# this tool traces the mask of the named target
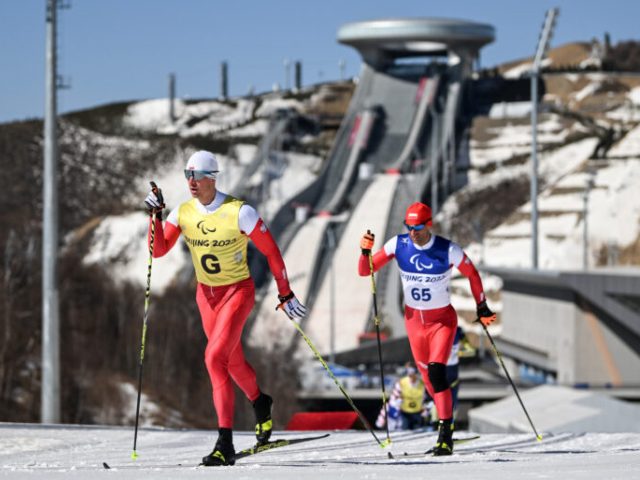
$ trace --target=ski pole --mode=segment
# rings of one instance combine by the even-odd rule
[[[387,442],[391,443],[388,421],[387,400],[385,388],[385,382],[383,370],[382,350],[381,346],[380,327],[379,328],[380,322],[378,314],[376,285],[374,275],[373,258],[371,252],[369,252],[368,257],[370,269],[371,286],[373,299],[374,317],[374,323],[376,330],[377,346],[380,371],[380,377],[382,392],[383,407],[385,416],[385,424],[386,428]]]
[[[138,458],[136,450],[138,428],[141,397],[142,383],[143,365],[145,349],[148,314],[148,309],[150,301],[150,292],[153,252],[155,237],[155,224],[154,213],[150,211],[151,228],[149,246],[149,254],[147,274],[147,280],[145,294],[144,313],[139,360],[138,379],[138,387],[136,409],[133,448],[131,456],[134,460]],[[152,191],[157,197],[160,204],[164,206],[162,194],[153,180],[151,183]]]
[[[336,385],[347,401],[350,406],[357,415],[365,427],[372,435],[381,448],[387,447],[391,442],[387,440],[383,441],[380,440],[367,420],[362,413],[357,407],[340,382],[331,370],[322,356],[316,348],[311,340],[305,333],[299,324],[295,320],[290,318],[295,327],[313,352],[316,357],[320,362]],[[391,452],[388,453],[389,458],[393,458]]]
[[[497,348],[495,343],[486,326],[478,318],[475,322],[479,322],[482,326],[488,338],[497,357],[516,396],[521,406],[538,441],[542,441],[542,437],[537,431],[528,413],[516,387],[505,365],[501,354]]]

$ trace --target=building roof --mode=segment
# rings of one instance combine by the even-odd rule
[[[536,430],[544,436],[544,432],[558,433],[564,432],[640,432],[640,406],[612,398],[607,395],[587,390],[551,385],[544,385],[519,394]],[[510,397],[475,408],[469,411],[470,430],[481,433],[514,432],[533,432],[522,407],[514,394]]]

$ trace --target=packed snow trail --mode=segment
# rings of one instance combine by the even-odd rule
[[[380,449],[366,431],[334,431],[328,438],[280,448],[243,458],[232,467],[197,467],[202,457],[208,453],[216,439],[214,431],[190,430],[171,430],[144,428],[139,431],[137,460],[130,460],[133,429],[121,427],[77,426],[48,426],[17,424],[0,424],[0,478],[23,479],[107,479],[130,480],[142,478],[166,479],[203,478],[215,475],[217,479],[258,478],[265,480],[297,480],[321,478],[359,479],[364,478],[406,479],[411,478],[446,478],[450,480],[501,480],[549,478],[609,480],[634,478],[640,471],[640,433],[601,434],[597,433],[543,433],[545,439],[539,443],[532,434],[483,434],[478,440],[458,445],[450,458],[415,455],[432,447],[437,435],[433,432],[393,432],[391,449]],[[237,450],[252,446],[256,439],[252,432],[234,432],[234,443]],[[325,432],[274,432],[274,438],[300,438]],[[461,438],[473,432],[456,432],[456,436]],[[395,459],[388,459],[387,450],[392,451]]]

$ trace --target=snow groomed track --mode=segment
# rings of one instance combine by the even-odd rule
[[[212,431],[141,429],[138,440],[138,460],[130,460],[133,429],[122,427],[79,426],[47,426],[12,424],[0,424],[0,478],[23,479],[103,479],[126,480],[144,478],[164,479],[217,478],[259,478],[263,480],[296,480],[322,478],[360,479],[365,478],[401,479],[414,478],[446,478],[450,480],[503,480],[543,478],[629,480],[635,478],[640,470],[640,434],[621,433],[617,434],[545,434],[542,442],[538,442],[529,434],[483,434],[481,438],[458,447],[450,458],[403,454],[422,452],[433,446],[436,434],[432,432],[392,432],[392,447],[382,450],[366,431],[333,431],[328,438],[273,450],[242,459],[233,467],[197,467],[201,457],[209,452],[215,439]],[[237,450],[249,446],[256,440],[251,432],[235,432],[234,441]],[[274,432],[274,438],[292,438],[313,435],[324,432]],[[457,436],[464,437],[469,432],[457,432]],[[392,451],[395,459],[389,459],[387,451]]]

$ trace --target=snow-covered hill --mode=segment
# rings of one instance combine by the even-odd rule
[[[588,198],[589,212],[590,266],[597,266],[603,248],[623,249],[636,241],[640,232],[640,202],[635,201],[633,193],[640,170],[640,128],[635,127],[636,102],[640,96],[640,88],[630,89],[626,103],[604,116],[631,130],[611,148],[604,160],[588,160],[598,142],[578,122],[570,122],[554,114],[543,115],[539,127],[541,193],[539,198],[540,266],[546,269],[582,269],[581,247],[584,192],[592,181]],[[444,228],[459,212],[458,198],[478,191],[489,190],[509,180],[528,179],[531,132],[527,108],[510,108],[508,104],[496,106],[488,118],[477,120],[476,138],[472,139],[470,183],[447,201],[437,219]],[[118,218],[106,218],[95,232],[94,245],[85,262],[112,263],[114,277],[136,280],[141,286],[145,280],[143,264],[146,246],[140,235],[143,230],[141,213]],[[240,101],[235,109],[213,102],[185,105],[179,109],[179,120],[172,127],[166,117],[167,101],[157,100],[130,105],[128,121],[138,129],[159,134],[169,132],[190,135],[189,118],[200,117],[201,128],[223,130],[225,135],[236,135],[250,123],[234,129],[222,127],[236,124],[239,117],[247,119],[249,107]],[[473,242],[466,246],[476,262],[494,266],[527,267],[530,263],[530,203],[524,202],[514,214],[486,233],[483,242]],[[268,219],[281,202],[312,181],[319,168],[320,158],[289,153],[289,167],[280,180],[271,184],[269,201],[260,207]],[[142,198],[152,177],[163,187],[169,209],[189,197],[181,173],[184,162],[190,151],[177,152],[173,165],[159,172],[145,172],[138,178],[136,194]],[[218,152],[221,163],[220,187],[236,185],[242,170],[255,153],[255,147],[239,143],[234,159],[225,152]],[[155,286],[160,292],[189,261],[185,255],[176,251],[156,264],[163,272]],[[272,98],[262,103],[258,111],[271,112],[283,106],[303,109],[301,105],[282,99]],[[251,134],[263,134],[265,130],[256,123]],[[243,180],[259,186],[261,176],[257,177]],[[583,140],[571,140],[578,133]],[[128,254],[123,256],[125,242]]]
[[[630,87],[625,100],[614,108],[597,114],[598,121],[627,133],[616,141],[603,158],[590,159],[600,140],[580,123],[552,113],[542,113],[538,128],[540,191],[538,199],[539,267],[548,270],[581,270],[583,266],[583,247],[585,199],[587,209],[588,267],[627,265],[638,265],[640,261],[637,245],[640,238],[640,197],[636,194],[640,179],[640,131],[637,113],[639,87]],[[474,137],[471,142],[469,184],[449,198],[436,220],[446,232],[468,204],[468,199],[490,192],[481,197],[488,202],[487,216],[470,220],[481,227],[483,222],[492,223],[491,211],[515,200],[500,194],[500,187],[511,183],[521,185],[520,202],[511,214],[466,245],[466,250],[477,263],[489,266],[529,268],[531,264],[531,208],[529,191],[531,139],[530,111],[522,105],[496,105],[489,116],[477,119],[474,126]],[[463,278],[454,281],[454,304],[461,310],[472,312],[476,309]],[[586,88],[583,77],[568,73],[564,81]],[[595,92],[602,81],[602,76],[586,75]],[[489,289],[500,288],[500,280],[484,277]],[[557,98],[552,88],[544,100]],[[494,300],[494,304],[499,311],[500,303]]]
[[[221,170],[217,183],[220,190],[235,195],[237,187],[263,189],[263,173],[261,169],[247,178],[244,168],[260,153],[256,145],[243,142],[243,138],[254,139],[266,135],[270,116],[280,109],[292,109],[301,112],[305,109],[301,101],[285,98],[285,94],[269,94],[259,100],[241,99],[229,102],[212,101],[192,102],[176,101],[175,121],[171,122],[169,116],[169,102],[166,98],[133,103],[128,107],[123,121],[126,126],[142,133],[158,135],[178,135],[182,137],[213,136],[217,138],[233,138],[233,152],[216,151]],[[128,214],[106,216],[94,230],[90,249],[84,259],[86,265],[102,265],[116,281],[128,281],[141,286],[146,285],[146,266],[148,259],[148,248],[146,240],[147,216],[140,210]],[[280,170],[269,180],[268,193],[261,195],[265,202],[255,206],[267,222],[277,211],[282,204],[313,181],[320,169],[321,157],[292,151],[280,154]],[[154,180],[162,189],[168,211],[191,198],[182,172],[187,158],[195,149],[189,148],[176,152],[172,163],[159,170],[148,170],[140,173],[130,196],[142,200],[149,189],[149,181]],[[185,249],[175,248],[153,265],[153,293],[161,294],[185,268],[190,272],[191,260]]]

